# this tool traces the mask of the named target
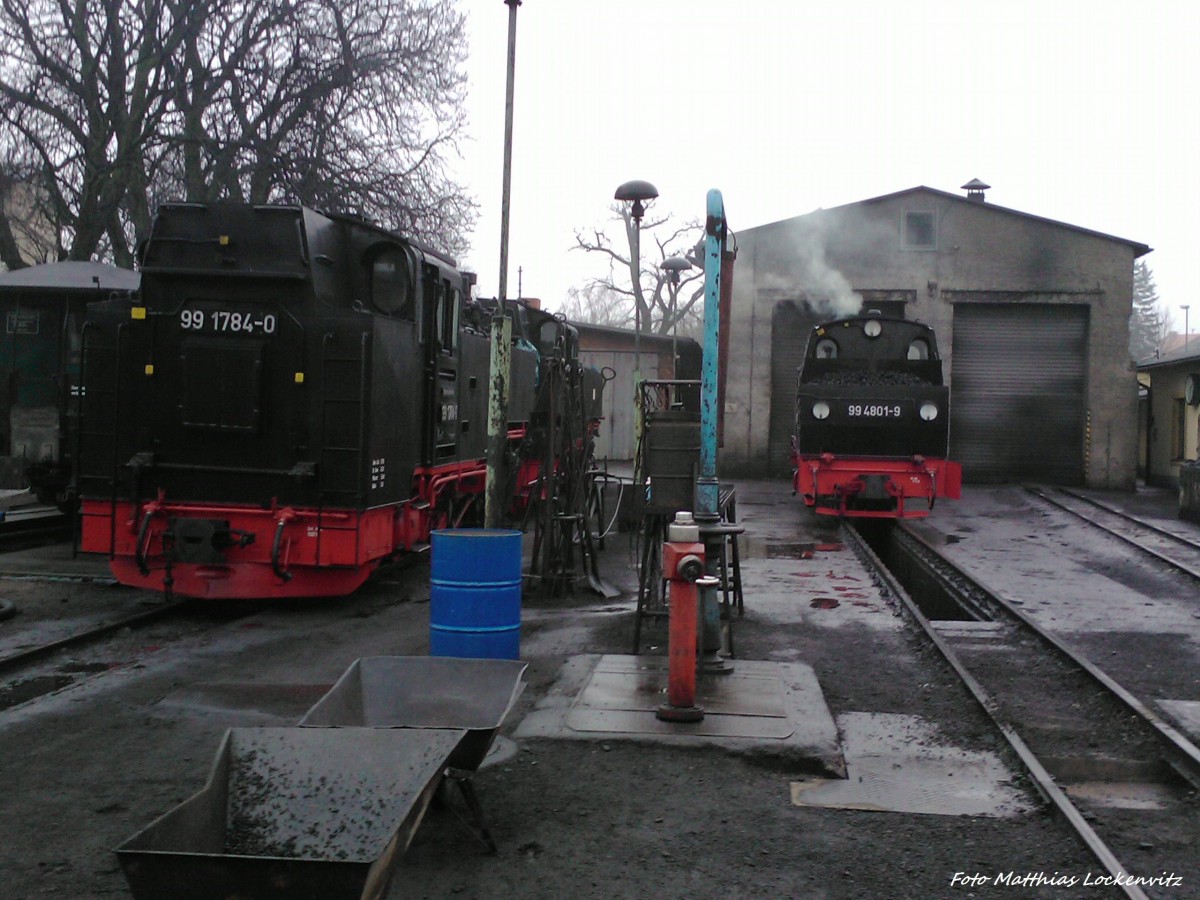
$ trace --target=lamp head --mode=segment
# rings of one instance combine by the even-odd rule
[[[691,268],[692,264],[686,259],[680,256],[673,256],[663,261],[661,267],[667,274],[668,281],[673,284],[678,284],[680,281],[681,273]]]
[[[650,182],[642,180],[633,180],[624,183],[618,187],[614,195],[614,199],[625,202],[632,202],[631,216],[639,222],[645,211],[644,202],[658,198],[658,190]]]

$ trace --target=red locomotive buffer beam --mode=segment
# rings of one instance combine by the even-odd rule
[[[876,458],[852,457],[842,458],[826,453],[818,455],[797,455],[793,489],[818,513],[843,517],[914,518],[928,516],[938,497],[957,499],[961,496],[962,471],[960,463],[914,456],[910,458]]]
[[[85,499],[81,506],[81,550],[108,554],[113,575],[122,584],[201,598],[230,599],[343,596],[356,590],[386,558],[427,545],[433,529],[456,526],[473,503],[481,503],[485,470],[480,460],[418,470],[414,483],[416,497],[404,502],[364,510],[197,503],[171,500],[164,496],[142,503]]]
[[[119,583],[156,590],[169,590],[181,596],[221,599],[338,596],[355,591],[394,546],[395,507],[364,511],[342,510],[267,509],[158,501],[135,506],[127,501],[112,503],[86,499],[81,508],[83,551],[110,553],[110,568]]]

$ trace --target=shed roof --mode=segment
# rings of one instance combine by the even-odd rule
[[[634,329],[620,327],[594,324],[572,320],[568,320],[568,324],[574,327],[582,334],[588,333],[613,336],[625,337],[632,341],[635,337]],[[673,339],[671,334],[652,333],[642,330],[639,340],[650,345],[658,345],[669,346]],[[694,338],[680,336],[676,340],[678,344],[690,343],[699,346],[698,342]]]
[[[140,284],[140,273],[93,261],[63,261],[0,273],[0,291],[92,292],[99,291],[136,291]]]
[[[1200,363],[1200,334],[1196,339],[1179,349],[1159,357],[1150,357],[1140,360],[1137,367],[1139,372],[1161,368],[1183,363],[1190,363],[1195,364]]]
[[[921,185],[911,188],[826,209],[820,209],[813,212],[781,221],[789,221],[809,215],[847,209],[857,206],[884,202],[912,194],[923,193],[929,194],[957,203],[967,204],[973,208],[981,208],[1063,228],[1079,233],[1127,245],[1133,248],[1136,258],[1151,252],[1152,248],[1142,243],[998,205],[989,202],[969,199],[965,196]],[[780,224],[775,222],[748,229],[743,229],[741,233]]]

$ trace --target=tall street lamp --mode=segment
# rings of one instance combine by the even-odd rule
[[[1179,306],[1185,312],[1185,339],[1184,350],[1187,351],[1190,340],[1190,330],[1188,317],[1190,306],[1189,304],[1183,304]]]
[[[504,507],[503,493],[505,480],[503,470],[507,444],[508,397],[511,371],[511,320],[506,314],[511,185],[517,7],[521,5],[521,0],[504,0],[509,9],[507,57],[505,123],[503,154],[501,218],[498,294],[495,312],[492,319],[488,403],[484,519],[485,528],[500,528]]]
[[[634,389],[635,462],[634,483],[640,483],[640,450],[643,427],[641,412],[640,336],[641,326],[640,245],[640,223],[645,211],[645,203],[658,197],[658,190],[649,181],[633,180],[621,184],[614,193],[614,200],[631,203],[630,214],[633,224],[633,229],[630,235],[631,249],[631,278],[635,304],[635,350]]]
[[[661,267],[666,274],[666,279],[670,300],[670,306],[672,321],[672,377],[678,379],[677,364],[678,360],[677,353],[677,297],[680,286],[682,272],[690,269],[692,264],[686,259],[680,256],[673,256],[663,261]]]

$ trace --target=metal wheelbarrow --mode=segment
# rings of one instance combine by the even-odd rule
[[[206,900],[233,897],[243,900],[375,900],[385,894],[393,867],[407,848],[442,780],[447,762],[467,736],[464,729],[389,731],[367,728],[328,730],[289,728],[232,728],[225,733],[206,787],[116,848],[118,859],[136,899]]]
[[[447,762],[448,776],[457,784],[474,821],[473,831],[494,853],[497,847],[487,827],[470,776],[483,763],[504,720],[525,687],[521,679],[528,664],[517,660],[426,657],[379,656],[361,658],[352,663],[327,694],[301,719],[299,726],[309,728],[371,727],[389,729],[466,729],[466,736]]]

